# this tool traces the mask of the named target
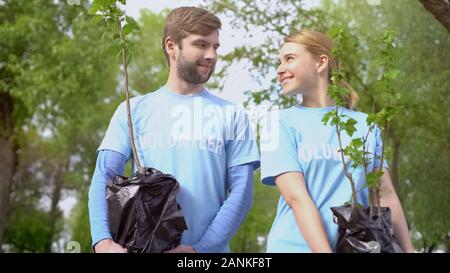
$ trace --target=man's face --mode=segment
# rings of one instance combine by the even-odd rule
[[[183,80],[189,83],[198,84],[202,84],[208,81],[215,68],[217,60],[217,50],[219,46],[219,36],[217,31],[215,31],[207,36],[192,34],[189,35],[181,41],[181,45],[176,49],[176,64],[178,76]]]

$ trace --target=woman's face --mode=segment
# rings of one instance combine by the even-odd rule
[[[283,90],[282,94],[289,96],[300,94],[305,94],[314,88],[317,80],[317,67],[318,63],[315,57],[305,49],[302,45],[293,42],[289,42],[284,44],[280,50],[279,57],[280,63],[277,70],[278,80],[282,86]]]

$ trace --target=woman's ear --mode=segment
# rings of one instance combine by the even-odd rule
[[[317,71],[319,74],[323,72],[323,71],[327,71],[329,64],[329,60],[328,56],[324,55],[320,55],[319,58],[319,60],[317,64]]]

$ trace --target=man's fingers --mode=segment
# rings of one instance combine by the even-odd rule
[[[175,247],[175,248],[168,250],[162,253],[177,253],[179,247]]]

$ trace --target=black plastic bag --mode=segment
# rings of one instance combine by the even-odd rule
[[[394,235],[391,219],[391,213],[389,207],[374,208],[375,213],[371,216],[369,207],[361,207],[341,206],[331,208],[334,216],[334,221],[339,227],[338,232],[339,236],[336,246],[336,252],[341,253],[404,253]]]
[[[146,168],[144,174],[136,173],[131,177],[116,176],[109,180],[107,184],[107,197],[109,221],[110,230],[114,241],[127,249],[131,253],[159,253],[173,248],[179,245],[182,233],[187,227],[185,220],[181,212],[180,206],[177,204],[176,197],[180,189],[179,183],[172,175],[164,174],[157,170],[152,168]]]

